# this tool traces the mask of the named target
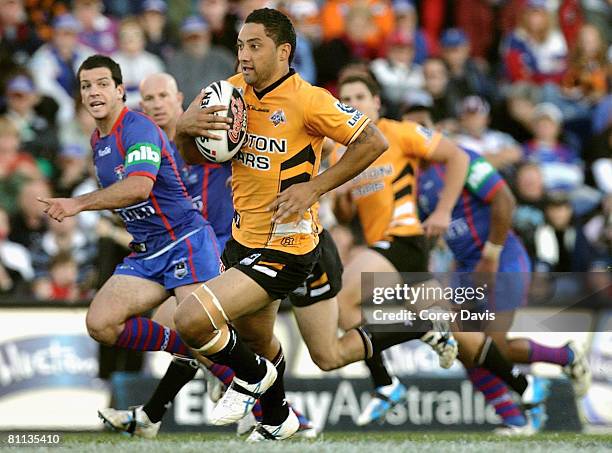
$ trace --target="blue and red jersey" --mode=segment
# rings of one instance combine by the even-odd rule
[[[451,250],[458,264],[458,271],[470,271],[480,259],[482,249],[489,235],[491,216],[491,210],[490,203],[494,196],[506,183],[497,171],[480,155],[468,149],[464,149],[470,160],[468,172],[463,190],[452,212],[452,220],[444,239]],[[418,188],[418,201],[420,214],[422,219],[427,218],[435,209],[439,200],[439,195],[444,185],[445,166],[441,164],[433,164],[419,175]],[[500,260],[500,271],[529,271],[530,267],[526,253],[520,241],[513,232],[509,232]],[[516,269],[506,269],[505,261],[516,264]]]
[[[231,185],[228,180],[231,176],[231,161],[220,164],[214,163],[207,163],[200,165],[190,165],[186,164],[177,149],[175,155],[181,176],[195,207],[201,212],[203,217],[211,223],[218,240],[221,250],[231,235],[232,220],[234,212]]]
[[[124,108],[109,134],[101,138],[98,130],[94,131],[91,138],[96,174],[99,184],[105,188],[125,178],[138,175],[147,177],[155,181],[149,197],[146,201],[124,208],[114,210],[123,220],[129,233],[133,236],[134,242],[147,244],[146,255],[157,250],[174,241],[179,240],[191,232],[208,224],[193,206],[186,188],[181,178],[174,151],[165,133],[148,117],[143,114]]]

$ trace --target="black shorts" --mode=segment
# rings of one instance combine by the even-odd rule
[[[413,283],[423,281],[429,279],[428,269],[429,253],[428,242],[424,235],[416,235],[414,236],[392,236],[391,240],[387,241],[380,241],[372,245],[371,248],[382,255],[391,262],[398,272],[403,273],[423,273],[423,276],[413,276],[403,275],[407,283]]]
[[[312,271],[302,285],[290,293],[288,297],[291,304],[297,307],[304,307],[309,306],[317,302],[335,297],[340,291],[342,287],[342,280],[343,266],[336,246],[331,235],[327,230],[323,230],[319,235],[319,246],[321,253],[319,258]]]
[[[301,285],[310,274],[320,256],[320,245],[305,255],[296,255],[276,250],[265,248],[249,248],[239,243],[232,237],[226,244],[221,259],[223,265],[226,269],[234,267],[250,277],[260,286],[275,300],[284,298],[291,292]]]

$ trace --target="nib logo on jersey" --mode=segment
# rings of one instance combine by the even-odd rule
[[[62,387],[91,386],[98,373],[97,347],[96,343],[87,339],[82,335],[49,335],[32,338],[25,338],[6,341],[0,344],[0,399],[6,395],[29,389],[39,390],[46,387]]]

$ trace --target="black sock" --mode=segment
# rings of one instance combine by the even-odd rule
[[[388,324],[384,326],[385,331],[381,331],[381,326],[370,326],[368,325],[362,326],[361,330],[367,334],[371,341],[374,354],[379,353],[392,346],[412,340],[419,339],[428,331],[433,327],[430,321],[424,321],[419,323],[418,328],[399,323],[397,324]]]
[[[228,366],[234,370],[236,376],[250,384],[256,383],[262,380],[266,373],[267,369],[265,362],[262,360],[258,360],[258,356],[250,350],[246,344],[242,342],[234,330],[230,326],[230,338],[227,345],[221,350],[216,353],[206,356],[212,361],[219,364]]]
[[[513,363],[508,360],[499,350],[491,337],[486,337],[481,350],[478,360],[478,365],[482,366],[500,378],[519,394],[523,394],[528,385],[526,377],[521,373],[513,373],[514,368]]]
[[[191,360],[174,358],[170,364],[166,372],[160,381],[155,391],[148,402],[144,405],[143,409],[151,421],[151,422],[156,423],[160,421],[171,403],[182,388],[190,381],[194,378],[197,372],[197,365],[190,364]]]
[[[287,418],[289,414],[289,409],[285,397],[285,391],[283,378],[286,364],[282,350],[281,348],[272,362],[277,370],[277,377],[274,383],[260,398],[260,402],[263,414],[262,423],[266,425],[277,426],[284,422]]]
[[[365,360],[365,363],[369,370],[375,387],[379,387],[388,385],[392,384],[392,380],[385,366],[381,352],[376,352],[372,357]]]

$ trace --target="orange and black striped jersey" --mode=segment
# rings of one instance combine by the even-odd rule
[[[418,217],[416,198],[416,186],[419,163],[422,158],[427,159],[440,142],[441,135],[412,122],[399,122],[387,119],[382,119],[376,124],[388,141],[390,147],[365,170],[353,179],[351,192],[363,229],[366,242],[371,245],[378,241],[387,240],[392,236],[411,236],[423,233]],[[344,148],[337,146],[332,160],[337,160]]]
[[[322,142],[326,136],[344,145],[349,145],[363,130],[370,120],[357,110],[341,103],[324,89],[312,86],[292,70],[289,74],[258,94],[245,82],[241,73],[227,80],[242,91],[248,107],[248,119],[247,138],[241,150],[233,160],[232,169],[233,197],[235,212],[232,234],[236,241],[249,248],[270,248],[298,255],[308,253],[317,246],[319,225],[312,209],[306,212],[302,219],[290,219],[287,223],[275,224],[271,220],[273,213],[267,209],[278,194],[294,184],[306,182],[318,173],[321,157]]]

